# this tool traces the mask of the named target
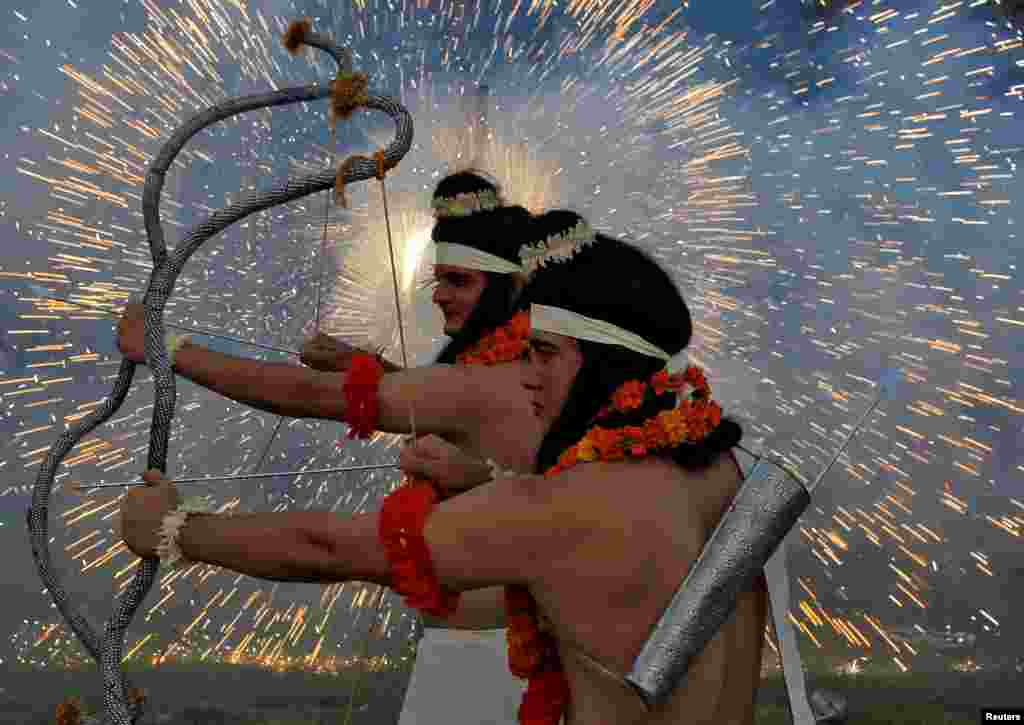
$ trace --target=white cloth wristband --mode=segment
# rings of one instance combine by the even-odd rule
[[[491,480],[496,480],[500,478],[543,478],[534,474],[524,474],[511,470],[502,468],[498,463],[491,459],[487,459],[486,462],[490,467],[491,475]]]
[[[214,512],[208,497],[192,497],[181,502],[176,509],[166,514],[158,531],[160,541],[156,550],[162,564],[173,569],[181,568],[194,563],[186,557],[179,544],[181,530],[191,514]]]
[[[170,364],[173,369],[174,363],[174,359],[177,352],[185,343],[191,341],[191,335],[180,335],[169,331],[165,336],[165,344],[167,351]]]

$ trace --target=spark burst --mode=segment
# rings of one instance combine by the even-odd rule
[[[871,651],[912,667],[914,651],[893,629],[935,616],[940,587],[971,587],[971,612],[998,611],[998,562],[1020,552],[1024,497],[1014,453],[1021,409],[1015,379],[1018,316],[1013,205],[1022,202],[1015,175],[1021,135],[1015,108],[1023,96],[1021,40],[985,3],[846,4],[793,33],[774,2],[761,7],[757,41],[744,44],[693,33],[681,8],[662,13],[656,3],[431,3],[308,6],[319,28],[345,38],[376,89],[402,96],[417,122],[417,145],[386,181],[414,365],[430,360],[440,324],[421,286],[429,224],[427,193],[442,173],[476,162],[502,180],[512,200],[534,209],[568,205],[585,212],[599,228],[643,244],[675,271],[695,312],[695,352],[711,368],[742,360],[759,393],[748,405],[747,433],[812,474],[830,455],[884,367],[898,366],[907,385],[861,435],[801,523],[794,622],[812,645],[837,642],[858,656]],[[46,101],[45,121],[18,134],[18,187],[0,210],[18,250],[2,269],[9,303],[2,337],[5,497],[24,502],[29,478],[56,433],[100,403],[118,362],[108,314],[144,288],[150,265],[138,211],[145,169],[164,137],[190,114],[225,97],[310,80],[308,64],[289,59],[276,42],[287,21],[251,3],[205,0],[184,5],[144,1],[145,31],[113,33],[103,64],[57,66],[74,93]],[[294,350],[311,329],[316,286],[326,263],[323,328],[357,342],[384,346],[399,360],[379,187],[370,184],[351,190],[351,213],[309,199],[253,216],[196,255],[167,311],[172,320]],[[154,662],[190,659],[334,670],[363,665],[359,644],[376,609],[378,590],[358,583],[323,587],[272,585],[197,565],[165,579],[126,649],[130,658]],[[205,133],[186,148],[172,173],[162,213],[173,235],[261,182],[373,149],[386,130],[371,116],[340,126],[338,147],[330,147],[322,108],[250,114]],[[340,425],[290,420],[272,441],[273,419],[183,384],[172,439],[172,471],[183,475],[305,469],[391,459],[395,436],[337,447]],[[135,564],[109,528],[119,499],[74,497],[67,483],[108,479],[143,466],[152,396],[142,378],[117,419],[81,444],[58,478],[59,539],[82,573],[75,584],[100,601],[126,583]],[[395,483],[387,474],[314,476],[211,488],[226,508],[367,510]],[[415,619],[390,593],[375,623],[372,667],[407,665]],[[16,634],[20,658],[64,667],[85,658],[57,621],[38,618]],[[485,82],[495,98],[485,123],[468,110]],[[14,15],[35,32],[28,13]],[[0,90],[16,88],[13,71]],[[17,53],[2,54],[17,69]]]

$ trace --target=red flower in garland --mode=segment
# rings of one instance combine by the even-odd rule
[[[685,382],[683,376],[679,375],[670,375],[667,370],[661,370],[652,377],[651,385],[657,395],[661,395],[667,392],[680,392]]]
[[[623,443],[629,456],[634,457],[641,457],[647,454],[647,447],[644,435],[644,430],[642,426],[627,426],[620,430],[624,439]]]
[[[570,692],[564,671],[560,667],[530,676],[528,687],[519,710],[519,725],[558,725],[568,704]]]
[[[625,413],[640,407],[643,402],[646,389],[646,385],[640,381],[628,381],[623,384],[613,393],[612,402],[616,410]]]
[[[600,459],[606,461],[621,461],[624,457],[624,453],[621,448],[619,436],[616,430],[596,427],[591,430],[588,436],[592,441]]]
[[[520,312],[511,318],[504,327],[498,328],[491,333],[457,356],[457,361],[462,364],[480,364],[489,366],[504,362],[509,362],[520,358],[527,349],[529,333],[529,316],[527,312]]]

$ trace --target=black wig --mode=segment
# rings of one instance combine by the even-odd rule
[[[693,333],[690,313],[676,285],[662,267],[641,250],[621,241],[598,234],[595,243],[583,247],[568,261],[548,263],[533,275],[516,307],[527,310],[532,303],[557,307],[616,325],[638,335],[672,356],[685,349]],[[577,339],[583,363],[571,387],[565,405],[541,443],[535,464],[538,474],[553,466],[562,452],[582,439],[593,423],[593,419],[619,386],[630,380],[646,381],[665,366],[665,361],[617,346]],[[735,421],[725,420],[699,444],[684,443],[670,452],[673,459],[686,469],[707,468],[721,453],[737,444],[743,433]],[[614,413],[601,421],[601,427],[615,428],[636,424],[676,405],[675,393],[666,393],[625,414]],[[544,236],[563,234],[584,220],[573,212],[557,210],[539,217],[536,223],[545,230]]]
[[[501,206],[492,210],[476,212],[468,216],[437,219],[432,232],[432,242],[443,242],[469,246],[519,264],[519,250],[522,244],[532,241],[532,217],[525,208],[518,206]],[[484,335],[508,321],[514,311],[518,292],[513,275],[485,271],[486,284],[478,302],[462,328],[441,351],[436,363],[453,364],[460,353],[475,343]],[[433,198],[453,198],[462,193],[492,192],[500,198],[500,188],[479,171],[466,170],[447,176],[437,185]]]

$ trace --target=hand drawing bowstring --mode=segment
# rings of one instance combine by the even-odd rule
[[[172,134],[148,170],[143,195],[143,213],[154,267],[145,296],[145,357],[154,378],[155,398],[147,468],[166,472],[167,448],[176,399],[176,386],[165,343],[164,307],[186,262],[202,244],[231,225],[255,213],[337,186],[375,178],[383,182],[384,173],[398,164],[411,147],[414,126],[407,110],[395,100],[365,92],[365,77],[352,72],[350,54],[327,37],[310,31],[308,25],[294,23],[284,41],[293,52],[302,44],[325,51],[336,61],[340,73],[334,83],[308,85],[226,101],[199,113]],[[192,230],[174,250],[168,252],[160,220],[159,205],[167,171],[186,143],[204,128],[243,112],[329,98],[334,99],[330,114],[345,117],[358,107],[383,111],[396,122],[396,136],[375,158],[350,157],[337,173],[331,169],[286,182],[268,191],[251,194],[213,214]],[[125,358],[121,363],[111,396],[90,415],[71,426],[53,445],[40,466],[27,519],[31,545],[39,574],[62,616],[101,669],[104,685],[105,725],[132,725],[143,714],[142,700],[126,701],[127,681],[121,669],[126,629],[155,581],[159,560],[143,559],[135,576],[119,598],[112,617],[105,623],[103,640],[70,598],[52,564],[48,535],[49,499],[57,468],[79,440],[112,417],[127,397],[137,364]],[[385,213],[397,305],[399,296],[385,195]],[[408,365],[400,306],[398,316],[403,363]]]

